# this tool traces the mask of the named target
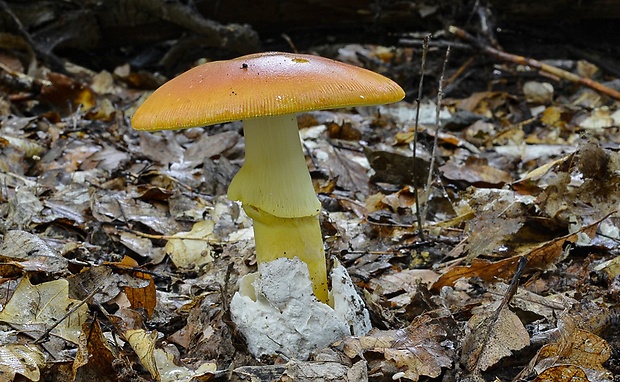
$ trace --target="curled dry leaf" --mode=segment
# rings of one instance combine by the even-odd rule
[[[587,377],[586,373],[580,368],[576,366],[570,365],[560,365],[558,366],[550,367],[537,376],[534,382],[590,382]]]
[[[155,350],[155,342],[159,334],[155,331],[149,332],[142,329],[131,330],[127,330],[124,334],[126,340],[139,358],[140,362],[148,371],[155,380],[160,380],[160,375],[156,365],[154,350]]]
[[[374,329],[366,336],[360,337],[350,337],[344,340],[344,352],[349,357],[363,356],[365,352],[382,353],[386,361],[402,373],[402,377],[417,381],[420,376],[439,377],[442,367],[451,367],[451,359],[446,350],[440,344],[446,334],[440,326],[431,323],[431,318],[427,316],[418,316],[411,325],[403,329],[382,331]],[[388,370],[381,370],[386,374],[391,372]]]

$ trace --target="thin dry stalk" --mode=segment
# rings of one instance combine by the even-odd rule
[[[413,174],[416,174],[417,150],[418,136],[419,126],[420,104],[421,95],[423,90],[423,85],[425,70],[426,58],[429,46],[429,42],[431,35],[429,34],[424,37],[420,71],[420,77],[418,93],[415,101],[416,105],[415,122],[414,128],[413,151]],[[416,196],[415,200],[416,214],[416,219],[417,219],[419,235],[421,240],[425,240],[423,229],[424,223],[423,216],[420,211],[419,195],[420,195],[416,182],[413,182],[414,191]]]

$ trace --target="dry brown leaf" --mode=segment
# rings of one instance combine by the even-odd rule
[[[286,369],[277,380],[279,382],[368,382],[366,362],[359,361],[351,367],[342,364],[338,362],[331,362],[327,361],[317,362],[292,361],[286,363]]]
[[[599,223],[607,217],[604,218],[582,228],[577,232],[557,238],[542,244],[535,248],[525,255],[519,254],[496,262],[480,259],[474,259],[471,265],[467,266],[457,266],[450,269],[439,278],[432,286],[431,290],[438,290],[445,286],[453,286],[458,279],[463,278],[479,277],[487,281],[494,281],[498,279],[509,279],[513,275],[519,260],[522,256],[526,256],[528,259],[527,269],[547,269],[561,259],[564,252],[564,245],[567,243],[574,243],[578,241],[580,233],[585,234],[590,238],[594,237]]]
[[[592,333],[579,329],[575,329],[563,334],[559,342],[547,344],[542,347],[530,364],[530,369],[535,371],[540,374],[554,366],[561,365],[572,365],[583,369],[586,375],[596,376],[597,380],[605,376],[611,377],[609,372],[604,368],[603,363],[609,359],[612,349],[606,341]]]
[[[350,121],[344,121],[341,123],[332,122],[326,123],[328,136],[332,139],[337,139],[349,141],[360,141],[362,138],[362,133],[354,127]]]
[[[329,167],[333,177],[336,178],[337,185],[343,189],[348,190],[353,190],[361,195],[367,195],[370,193],[369,182],[369,178],[367,174],[367,169],[348,155],[343,154],[343,151],[331,145],[323,147],[323,149],[328,155]]]
[[[581,368],[571,365],[562,365],[558,366],[555,366],[547,369],[537,376],[534,382],[589,382],[589,381],[585,373]]]
[[[15,226],[21,229],[23,227],[28,226],[43,209],[43,205],[40,201],[37,195],[34,194],[33,190],[23,187],[18,189],[14,196],[8,200],[8,214],[6,218],[6,226],[9,227]]]
[[[515,191],[525,194],[537,193],[540,189],[535,183],[553,170],[557,172],[565,172],[573,161],[574,159],[575,153],[571,153],[558,159],[544,164],[529,172],[511,185]]]
[[[381,151],[375,151],[365,148],[364,153],[375,173],[370,179],[374,182],[383,182],[400,185],[423,185],[428,175],[430,162],[417,156],[415,162],[413,157],[408,156],[393,152]]]
[[[79,338],[78,349],[72,366],[73,380],[84,381],[113,382],[116,378],[116,374],[112,365],[116,358],[107,340],[102,333],[98,320],[91,323],[84,323],[83,330]]]
[[[131,309],[144,309],[149,317],[153,315],[157,301],[156,290],[152,275],[138,271],[134,271],[132,275],[137,278],[147,281],[146,286],[133,287],[129,286],[124,287],[124,291],[131,305]],[[126,255],[120,263],[114,263],[114,265],[118,267],[131,269],[139,266],[137,262]]]
[[[98,221],[105,222],[111,222],[116,220],[126,222],[132,221],[142,223],[156,232],[166,234],[170,232],[176,232],[180,231],[178,223],[169,217],[166,212],[148,203],[130,197],[126,191],[115,192],[110,190],[99,189],[91,197],[91,204],[92,214]]]
[[[40,99],[45,102],[55,106],[64,111],[73,111],[80,106],[84,110],[88,110],[96,105],[96,96],[92,90],[87,85],[68,76],[60,73],[51,72],[47,74],[47,79],[52,83],[48,86],[44,86],[41,90]]]
[[[467,98],[458,101],[458,108],[484,115],[490,110],[494,110],[499,106],[504,104],[509,96],[506,92],[487,91],[482,92],[475,92]]]
[[[196,142],[188,146],[184,154],[184,161],[196,161],[201,162],[206,158],[212,158],[220,155],[225,151],[235,146],[239,140],[240,136],[237,131],[227,131],[212,135],[202,134]]]
[[[387,195],[383,197],[382,202],[390,206],[391,210],[395,212],[399,211],[399,209],[410,209],[415,203],[415,192],[413,188],[409,186],[405,186],[400,190],[398,192]]]
[[[432,319],[427,316],[418,316],[409,327],[403,329],[382,331],[373,329],[367,336],[345,338],[344,343],[344,353],[351,358],[362,355],[367,352],[382,353],[387,361],[403,373],[402,376],[416,382],[420,376],[428,376],[433,378],[439,376],[442,368],[451,366],[451,359],[448,355],[446,349],[442,348],[440,342],[446,334],[440,326],[431,323]],[[384,371],[389,373],[388,369]]]
[[[386,273],[370,281],[370,288],[376,291],[379,290],[384,295],[389,296],[389,300],[393,308],[403,307],[411,303],[418,292],[419,284],[431,285],[438,277],[438,273],[432,270],[420,269],[409,269],[391,273]]]
[[[473,315],[467,323],[466,334],[462,347],[462,355],[461,360],[465,365],[469,371],[479,370],[484,371],[493,366],[501,359],[511,355],[513,351],[517,351],[530,344],[529,334],[516,314],[508,309],[502,309],[495,322],[495,311]]]

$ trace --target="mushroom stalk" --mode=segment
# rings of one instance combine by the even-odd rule
[[[290,114],[244,120],[244,131],[246,151],[244,164],[232,181],[228,191],[228,197],[232,200],[240,200],[249,217],[253,218],[257,260],[258,264],[284,257],[292,259],[297,257],[307,264],[315,296],[322,302],[328,303],[326,267],[323,243],[318,216],[321,206],[316,196],[307,167],[300,140],[295,114]]]

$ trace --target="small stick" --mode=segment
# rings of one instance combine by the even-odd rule
[[[606,86],[600,83],[565,70],[541,62],[537,60],[500,51],[490,46],[479,40],[464,30],[455,26],[450,26],[449,31],[459,38],[469,42],[482,52],[501,60],[531,67],[538,70],[552,74],[558,77],[590,88],[598,92],[620,101],[620,92]]]
[[[144,238],[159,240],[187,240],[204,241],[213,244],[222,245],[226,243],[219,242],[211,238],[207,237],[178,236],[172,235],[166,235],[150,234],[139,231],[133,229],[122,227],[118,227],[119,230],[128,232]]]
[[[83,305],[98,292],[102,289],[103,285],[100,285],[93,290],[89,295],[72,308],[60,319],[44,332],[39,338],[34,341],[34,344],[39,344],[43,342],[52,331],[54,329],[62,322],[72,314]]]
[[[416,101],[415,126],[414,126],[413,155],[412,171],[415,176],[416,173],[417,149],[419,126],[420,104],[421,97],[423,90],[423,83],[425,71],[426,57],[429,47],[430,34],[424,37],[424,43],[422,52],[419,87]],[[423,242],[425,240],[423,228],[424,224],[424,219],[420,210],[419,191],[415,181],[413,185],[415,194],[416,217],[418,224],[418,229],[420,238]]]
[[[443,84],[447,65],[450,53],[450,47],[447,47],[445,57],[441,74],[438,85],[438,89],[436,106],[435,125],[435,133],[431,155],[428,175],[426,185],[427,192],[430,193],[431,185],[434,173],[435,159],[437,154],[438,142],[438,138],[441,128],[440,113],[444,95],[443,90]],[[426,216],[428,208],[428,203],[425,203],[423,207],[422,216]]]

